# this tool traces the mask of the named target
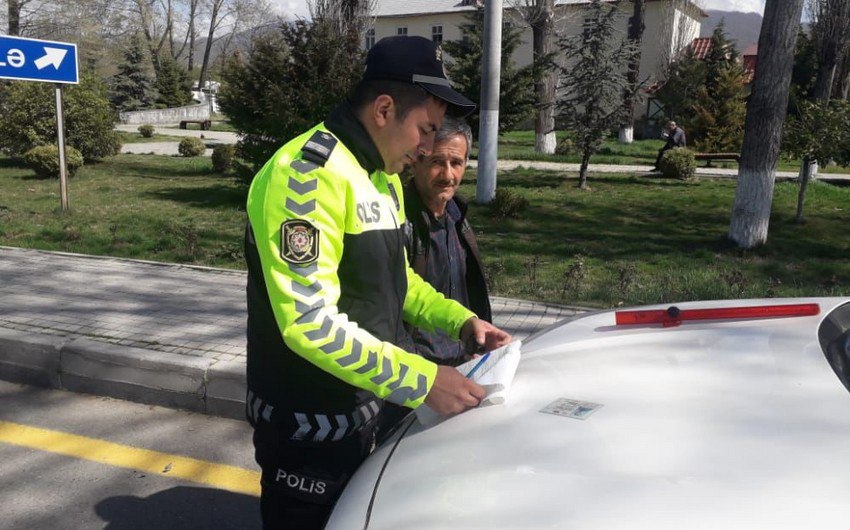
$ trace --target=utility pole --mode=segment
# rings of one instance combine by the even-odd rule
[[[495,197],[499,111],[502,21],[503,5],[502,0],[488,0],[485,5],[484,34],[484,49],[479,121],[479,147],[476,194],[476,203],[489,204]]]

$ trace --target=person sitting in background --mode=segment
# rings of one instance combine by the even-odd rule
[[[405,211],[408,222],[405,233],[408,258],[413,270],[446,297],[457,301],[486,321],[492,322],[491,310],[483,267],[475,237],[466,217],[467,205],[456,194],[467,166],[472,142],[472,134],[469,126],[462,120],[446,117],[436,135],[431,155],[420,155],[411,167],[413,176],[404,188]],[[417,353],[437,363],[458,365],[467,353],[463,344],[441,331],[428,332],[417,328],[409,327]]]
[[[676,148],[686,147],[686,135],[684,130],[673,121],[669,121],[666,126],[666,131],[663,135],[667,140],[664,146],[660,149],[652,171],[659,171],[659,166],[664,153],[668,150]]]

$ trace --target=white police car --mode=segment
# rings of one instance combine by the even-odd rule
[[[331,516],[328,528],[385,530],[494,528],[601,529],[842,529],[850,519],[850,300],[839,298],[699,302],[590,314],[557,324],[524,341],[521,360],[506,404],[471,410],[427,429],[411,421],[369,458],[353,477]]]

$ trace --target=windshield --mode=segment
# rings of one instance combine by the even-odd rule
[[[846,388],[850,391],[850,302],[836,308],[826,317],[819,327],[818,336],[821,347],[828,361]]]

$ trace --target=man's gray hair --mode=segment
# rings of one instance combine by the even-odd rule
[[[472,132],[470,127],[464,120],[447,116],[443,120],[441,126],[436,134],[434,142],[436,144],[440,142],[449,140],[456,135],[461,135],[465,137],[467,142],[466,159],[468,163],[472,146]]]

